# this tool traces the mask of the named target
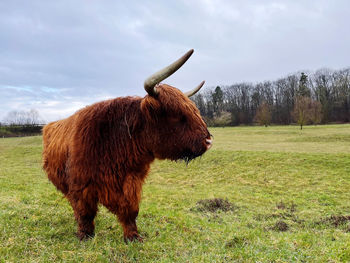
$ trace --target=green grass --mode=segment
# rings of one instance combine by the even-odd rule
[[[115,217],[101,206],[96,221],[96,237],[86,242],[79,242],[74,235],[76,227],[72,210],[68,203],[47,179],[41,168],[41,137],[12,138],[0,139],[0,262],[213,262],[350,262],[350,216],[350,173],[350,125],[330,125],[326,126],[307,126],[301,131],[295,126],[219,128],[211,129],[214,139],[214,147],[201,158],[189,164],[160,161],[155,162],[143,190],[143,195],[138,222],[138,226],[145,243],[123,244],[122,230]],[[197,205],[197,201],[215,198],[227,199],[232,204],[233,210],[210,212]]]

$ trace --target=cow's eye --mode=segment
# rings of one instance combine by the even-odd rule
[[[185,116],[182,116],[180,120],[182,124],[183,123],[186,123],[187,119]]]

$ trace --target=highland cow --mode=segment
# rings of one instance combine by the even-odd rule
[[[163,80],[171,75],[184,64],[194,51],[190,50],[183,56],[172,64],[148,78],[145,82],[144,86],[148,94],[144,98],[136,97],[123,97],[104,101],[85,107],[66,119],[50,123],[43,128],[43,167],[47,174],[49,179],[64,195],[69,201],[73,209],[78,226],[77,237],[81,240],[94,236],[94,222],[99,202],[117,216],[123,228],[125,241],[142,240],[138,233],[136,223],[141,195],[142,185],[155,158],[175,160],[183,159],[187,162],[201,155],[211,147],[211,136],[194,103],[188,98],[200,89],[203,85],[204,81],[191,92],[183,93],[179,90],[166,84],[158,84]]]

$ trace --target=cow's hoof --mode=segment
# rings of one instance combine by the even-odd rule
[[[124,241],[127,245],[127,243],[137,241],[142,243],[143,242],[143,238],[137,233],[133,233],[133,234],[125,236],[124,237]]]
[[[94,237],[94,233],[92,232],[93,233],[88,233],[80,231],[79,230],[76,234],[77,238],[81,241],[86,241]]]

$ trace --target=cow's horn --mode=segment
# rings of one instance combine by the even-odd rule
[[[194,51],[195,50],[191,49],[179,59],[163,69],[155,73],[146,79],[144,83],[144,87],[148,94],[152,96],[152,95],[156,95],[158,93],[155,87],[155,85],[159,83],[171,75],[175,72],[187,61]]]
[[[202,81],[196,88],[190,91],[184,93],[187,97],[191,97],[192,96],[200,90],[203,85],[204,85],[205,81]]]

